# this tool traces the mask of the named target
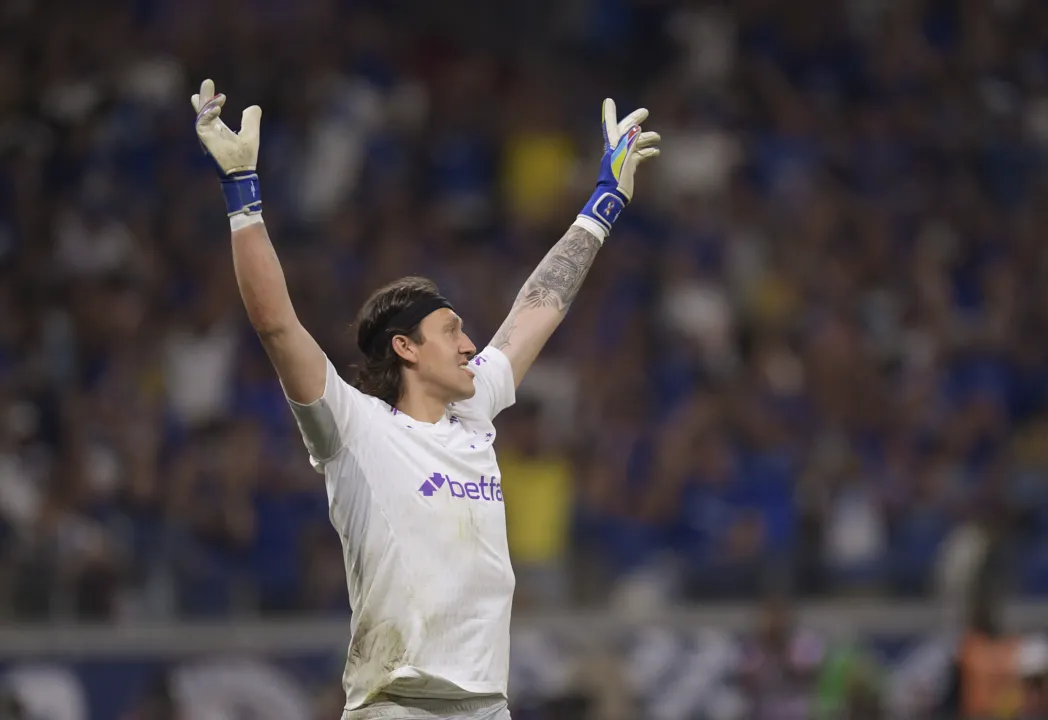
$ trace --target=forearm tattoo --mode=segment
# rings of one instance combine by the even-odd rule
[[[600,240],[582,228],[573,225],[539,264],[521,289],[508,316],[492,341],[492,345],[501,349],[506,347],[516,326],[516,318],[522,310],[538,308],[551,308],[565,314],[573,302],[601,246]]]

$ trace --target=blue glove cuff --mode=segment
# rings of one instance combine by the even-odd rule
[[[226,204],[227,214],[231,216],[242,213],[253,214],[262,212],[261,193],[257,173],[250,171],[234,172],[221,179],[221,185]]]
[[[592,219],[610,232],[613,225],[628,202],[625,196],[616,189],[599,185],[580,213],[580,215]]]

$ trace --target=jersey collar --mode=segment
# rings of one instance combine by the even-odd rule
[[[443,416],[435,423],[431,423],[417,420],[393,407],[389,407],[389,411],[394,421],[399,425],[407,429],[435,430],[434,429],[446,430],[455,422],[457,422],[449,408],[445,408]]]

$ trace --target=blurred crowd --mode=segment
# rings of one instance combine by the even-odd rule
[[[380,284],[407,273],[431,276],[460,309],[478,344],[491,337],[527,274],[564,231],[593,184],[600,152],[599,101],[609,95],[624,109],[645,105],[664,140],[662,157],[642,170],[634,202],[607,243],[575,305],[501,422],[498,444],[522,607],[548,607],[609,597],[736,598],[784,587],[796,594],[927,594],[994,557],[1004,587],[1031,595],[1048,591],[1048,245],[1041,236],[1048,223],[1048,5],[1034,0],[531,0],[527,3],[281,0],[14,0],[0,8],[0,615],[102,619],[346,611],[344,572],[321,481],[311,470],[283,396],[237,297],[220,190],[193,134],[189,94],[207,76],[229,97],[224,118],[236,128],[243,106],[261,104],[264,213],[300,316],[347,378],[358,356],[349,323],[361,301]]]

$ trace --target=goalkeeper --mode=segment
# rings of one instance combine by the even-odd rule
[[[235,273],[246,311],[278,375],[315,469],[324,474],[332,522],[342,541],[352,618],[349,650],[343,680],[347,700],[343,720],[419,718],[509,719],[507,704],[510,614],[515,581],[508,551],[500,472],[493,449],[495,416],[514,402],[515,390],[549,337],[562,321],[614,223],[633,195],[635,170],[641,162],[658,154],[659,135],[640,128],[649,113],[641,108],[618,122],[614,102],[606,100],[603,107],[604,152],[595,191],[573,224],[528,278],[492,342],[478,353],[452,303],[428,279],[401,278],[374,292],[359,311],[355,327],[364,365],[352,385],[346,383],[295,314],[278,260],[262,219],[262,196],[256,171],[261,111],[256,105],[244,111],[239,133],[234,133],[219,118],[225,99],[208,79],[192,98],[199,140],[216,165],[229,216]]]

